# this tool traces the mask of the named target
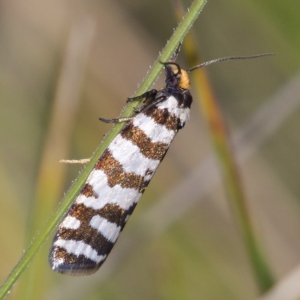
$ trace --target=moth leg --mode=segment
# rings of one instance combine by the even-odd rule
[[[98,119],[105,123],[117,123],[128,122],[132,120],[134,118],[132,117],[125,117],[121,118],[111,119],[100,118]]]
[[[61,163],[76,164],[85,164],[89,162],[90,160],[90,158],[86,159],[74,160],[68,160],[62,159],[58,161]]]
[[[127,99],[127,103],[130,102],[140,99],[144,99],[143,101],[144,105],[140,108],[136,108],[134,109],[134,113],[137,114],[143,110],[143,108],[147,106],[148,105],[147,102],[150,102],[154,99],[158,92],[156,89],[154,89],[149,91],[148,91],[143,94],[140,95],[135,97],[131,97]],[[123,117],[125,118],[109,119],[99,118],[102,122],[109,123],[117,123],[128,122],[132,120],[134,118],[132,117]]]
[[[146,92],[138,96],[133,97],[129,97],[127,100],[127,103],[130,102],[137,100],[142,99],[144,98],[145,100],[149,98],[151,98],[156,95],[158,91],[156,89],[152,89],[152,90]]]
[[[153,99],[148,98],[147,101],[143,101],[146,102],[139,108],[139,112],[142,112],[152,107],[165,100],[166,98],[166,96],[164,95],[162,95],[158,97]]]

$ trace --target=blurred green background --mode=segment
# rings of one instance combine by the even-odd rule
[[[39,1],[31,0],[15,1],[1,0],[0,5],[0,158],[1,219],[0,274],[2,282],[43,225],[52,214],[68,188],[83,167],[79,165],[63,165],[58,163],[59,158],[78,159],[90,157],[111,125],[99,122],[98,117],[113,118],[118,116],[127,98],[132,95],[177,25],[171,1],[148,0],[100,1]],[[256,299],[259,295],[239,231],[229,209],[211,144],[209,133],[196,98],[190,121],[179,134],[106,262],[95,275],[80,278],[64,276],[52,272],[47,262],[51,238],[42,248],[34,263],[29,266],[6,299],[247,299]],[[296,1],[223,0],[210,0],[203,10],[193,28],[203,61],[219,57],[274,52],[276,56],[250,60],[227,62],[210,66],[207,70],[231,135],[250,212],[267,259],[276,279],[280,280],[299,266],[300,258],[300,110],[300,17],[300,3]],[[183,52],[178,61],[183,67],[187,67]],[[162,77],[154,86],[159,89],[163,84]],[[182,1],[187,8],[192,1]]]

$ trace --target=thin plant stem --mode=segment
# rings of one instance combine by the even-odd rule
[[[56,227],[63,216],[67,211],[74,200],[82,188],[87,178],[98,159],[113,139],[121,130],[124,124],[120,123],[113,126],[112,128],[94,154],[90,162],[82,172],[66,194],[55,214],[49,218],[47,225],[41,230],[39,235],[34,239],[32,243],[16,265],[10,274],[8,275],[0,289],[0,299],[3,299],[30,263],[42,245]],[[159,61],[168,61],[168,60],[174,52],[178,45],[183,39],[197,18],[206,3],[206,0],[195,0],[184,17],[182,21],[174,32],[172,36],[159,57],[135,94],[135,96],[143,93],[150,89],[153,84],[164,67]],[[135,108],[138,104],[138,102],[132,102],[127,105],[120,117],[127,117],[133,114]]]

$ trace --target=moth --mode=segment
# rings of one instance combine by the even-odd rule
[[[84,186],[61,223],[54,238],[49,260],[51,268],[55,271],[72,275],[86,275],[96,272],[106,259],[117,240],[127,221],[167,152],[178,131],[184,127],[190,115],[190,110],[193,100],[190,90],[189,72],[216,62],[234,59],[253,58],[270,54],[263,54],[244,57],[225,57],[210,61],[186,70],[182,69],[175,61],[179,52],[180,45],[169,62],[162,62],[165,69],[165,87],[159,90],[151,90],[137,97],[129,98],[128,101],[144,99],[143,103],[132,117],[110,120],[100,119],[105,122],[127,122],[122,130],[113,140],[98,160],[90,174]]]

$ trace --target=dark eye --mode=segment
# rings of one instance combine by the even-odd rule
[[[178,83],[177,77],[174,75],[169,77],[168,77],[166,81],[166,82],[168,86],[172,86],[172,87],[177,85]]]

